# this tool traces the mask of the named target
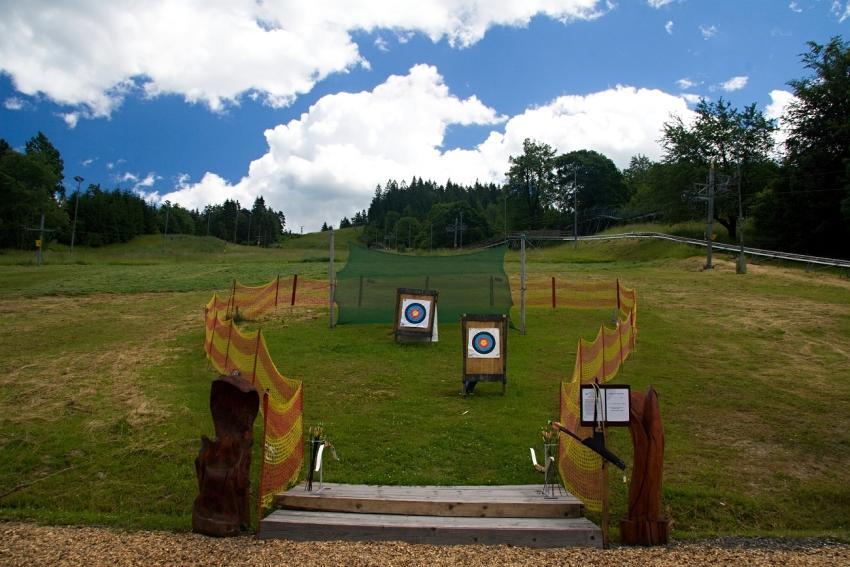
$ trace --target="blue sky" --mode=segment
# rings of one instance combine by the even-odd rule
[[[827,42],[834,35],[850,36],[850,0],[639,0],[612,2],[593,0],[545,0],[474,2],[460,0],[299,2],[236,0],[133,3],[129,0],[25,3],[0,0],[0,135],[16,148],[41,129],[56,144],[65,159],[66,182],[77,174],[106,188],[134,189],[154,201],[170,200],[192,208],[234,197],[247,206],[258,194],[286,214],[290,227],[311,230],[368,206],[376,184],[417,175],[445,182],[502,181],[509,155],[517,155],[526,136],[546,142],[563,152],[586,148],[603,152],[623,168],[636,153],[659,159],[659,127],[675,113],[688,121],[696,99],[725,97],[738,107],[754,102],[770,116],[779,116],[791,97],[787,81],[806,75],[799,59],[807,41]]]

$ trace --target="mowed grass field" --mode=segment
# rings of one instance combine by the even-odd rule
[[[638,290],[638,349],[617,380],[640,390],[652,385],[658,390],[666,434],[664,505],[678,539],[721,534],[850,537],[850,281],[844,275],[751,263],[748,275],[735,275],[733,261],[720,255],[714,271],[704,273],[699,249],[652,241],[612,241],[529,249],[528,260],[533,306],[528,309],[526,336],[510,330],[507,394],[501,397],[499,385],[482,383],[469,399],[459,395],[461,366],[459,324],[441,320],[439,344],[396,345],[389,325],[342,326],[329,330],[327,308],[283,307],[263,321],[242,323],[248,328],[262,327],[275,362],[285,375],[305,382],[305,426],[323,423],[341,458],[326,465],[327,481],[390,484],[500,484],[540,482],[528,460],[528,446],[539,446],[539,430],[557,414],[559,383],[571,375],[578,337],[592,339],[601,323],[611,324],[611,311],[547,308],[548,278],[620,281]],[[203,353],[202,307],[214,290],[227,294],[232,277],[246,284],[261,284],[280,274],[322,279],[327,273],[327,234],[292,240],[276,250],[236,247],[214,239],[152,237],[101,250],[49,251],[46,266],[34,267],[30,254],[0,253],[0,519],[31,519],[39,522],[104,524],[132,528],[188,529],[196,486],[193,463],[201,434],[212,434],[208,405],[209,385],[214,376]],[[626,486],[612,473],[612,520],[626,514]],[[613,449],[631,462],[629,431],[611,432]],[[353,231],[337,231],[337,269],[342,267]],[[519,254],[508,252],[505,267],[512,277],[519,273]]]

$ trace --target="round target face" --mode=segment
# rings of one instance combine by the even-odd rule
[[[421,303],[415,302],[407,305],[404,311],[404,316],[406,321],[411,324],[419,324],[423,322],[427,315],[426,308]]]
[[[472,341],[472,348],[478,353],[484,355],[491,353],[494,349],[496,345],[496,342],[493,334],[487,331],[482,331],[474,334]]]

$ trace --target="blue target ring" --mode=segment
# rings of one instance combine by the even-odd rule
[[[417,303],[411,303],[405,308],[404,315],[406,321],[411,324],[419,324],[427,317],[427,309],[421,303],[415,302]]]
[[[494,350],[496,343],[494,336],[490,332],[484,331],[474,334],[472,341],[472,348],[478,353],[484,355],[488,354]]]

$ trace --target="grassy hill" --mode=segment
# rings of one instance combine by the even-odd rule
[[[311,234],[269,250],[233,246],[214,239],[172,237],[165,244],[154,236],[99,250],[52,251],[46,266],[35,268],[19,252],[0,255],[0,503],[0,518],[28,518],[40,521],[188,530],[195,485],[193,464],[201,433],[212,434],[208,405],[209,383],[214,376],[204,358],[201,307],[214,290],[226,292],[232,278],[259,284],[280,273],[322,278],[327,274],[327,234]],[[733,262],[721,255],[713,272],[703,272],[701,250],[666,242],[620,240],[530,249],[528,263],[532,292],[545,294],[546,278],[615,279],[638,289],[640,331],[636,355],[626,363],[621,380],[640,390],[652,383],[659,392],[666,433],[664,504],[678,538],[718,534],[817,535],[850,539],[850,491],[845,476],[850,458],[850,281],[832,274],[752,263],[748,275],[735,275]],[[305,384],[305,425],[323,422],[342,459],[328,465],[326,480],[391,484],[457,484],[539,482],[527,461],[527,447],[538,444],[538,431],[557,411],[558,385],[572,370],[578,337],[592,338],[601,323],[610,321],[610,311],[569,310],[529,307],[527,336],[511,331],[507,395],[484,383],[472,398],[460,397],[459,325],[443,320],[437,345],[395,345],[388,325],[341,326],[328,330],[326,309],[310,307],[283,308],[272,318],[245,326],[262,325],[276,363],[285,374]],[[624,516],[626,485],[612,481],[614,519]],[[612,432],[614,450],[630,461],[630,441],[626,430]],[[338,268],[343,267],[345,241],[355,237],[353,228],[336,232]],[[505,269],[514,277],[519,271],[518,253],[508,252]]]

